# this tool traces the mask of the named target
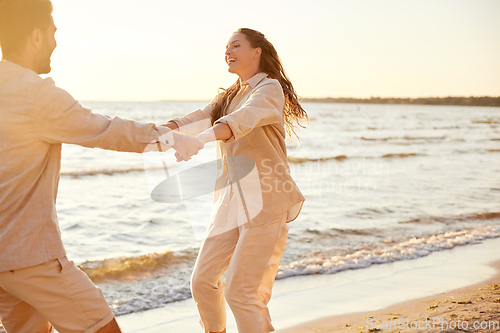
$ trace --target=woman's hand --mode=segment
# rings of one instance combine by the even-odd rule
[[[188,135],[184,135],[173,131],[173,141],[174,139],[173,147],[176,151],[175,155],[178,162],[182,161],[186,161],[190,159],[193,155],[197,155],[198,151],[204,147],[204,145],[201,141],[194,137]]]
[[[202,149],[206,143],[218,140],[224,140],[229,138],[232,136],[232,132],[229,126],[223,123],[219,123],[203,132],[197,135],[195,138],[190,136],[180,134],[175,132],[174,141],[174,145],[173,147],[176,151],[175,155],[177,162],[186,161],[190,160],[192,156],[197,154],[198,150]],[[186,140],[179,143],[177,140]],[[193,152],[196,147],[200,147],[194,152]]]
[[[177,162],[186,161],[190,160],[191,159],[190,155],[189,157],[184,156],[178,152],[176,151],[174,155],[175,155],[176,159]],[[201,142],[202,146],[202,149],[204,146],[204,142],[202,140],[198,140]],[[198,139],[198,137],[195,138]]]

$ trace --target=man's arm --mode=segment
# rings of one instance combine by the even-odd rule
[[[98,114],[82,106],[68,93],[62,89],[56,87],[52,79],[44,79],[35,97],[31,115],[33,120],[34,131],[41,140],[50,144],[61,143],[77,144],[85,147],[106,149],[110,150],[143,153],[149,145],[158,142],[163,142],[162,149],[173,148],[184,154],[195,155],[202,147],[201,143],[194,138],[174,132],[169,127],[157,127],[152,123],[145,124],[130,120]]]

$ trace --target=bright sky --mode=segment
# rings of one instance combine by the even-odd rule
[[[500,95],[500,1],[496,0],[343,0],[230,1],[148,0],[136,1],[122,0],[54,0],[54,17],[58,31],[56,35],[58,46],[53,55],[51,75],[59,85],[81,100],[208,100],[215,95],[218,87],[228,87],[238,77],[227,72],[224,56],[226,41],[238,27],[249,27],[263,32],[275,46],[299,95],[305,97],[398,97]]]

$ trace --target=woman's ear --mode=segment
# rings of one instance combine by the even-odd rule
[[[256,50],[255,54],[254,52],[254,57],[260,57],[262,53],[262,49],[259,47],[257,47]]]

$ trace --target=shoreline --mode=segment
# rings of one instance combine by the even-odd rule
[[[402,318],[411,322],[415,321],[435,318],[468,320],[471,326],[474,320],[500,320],[500,238],[490,238],[473,245],[459,246],[449,250],[435,252],[425,257],[372,266],[368,268],[344,271],[334,274],[309,275],[277,280],[269,306],[273,323],[277,333],[380,332],[449,332],[446,330],[398,329],[368,330],[366,319],[372,319],[371,323],[387,321],[391,318],[395,320]],[[200,332],[196,307],[191,298],[168,304],[160,308],[117,316],[117,320],[124,333]],[[236,333],[237,329],[230,309],[226,306],[227,314],[227,331]],[[494,332],[499,330],[483,330],[469,330],[475,332]]]
[[[458,106],[475,106],[500,107],[500,96],[457,96],[435,97],[430,96],[428,97],[417,97],[413,98],[409,97],[377,97],[373,96],[369,98],[339,97],[333,97],[303,98],[302,102],[315,103],[337,103],[360,104],[388,104],[411,105],[435,105]]]
[[[406,301],[391,305],[379,310],[365,311],[336,315],[313,320],[288,328],[275,331],[279,333],[334,332],[341,332],[350,330],[358,332],[399,332],[403,331],[434,332],[446,332],[460,328],[464,330],[487,332],[496,332],[500,331],[500,299],[500,259],[487,264],[497,270],[495,275],[483,281],[449,291]]]
[[[498,270],[488,265],[494,261],[500,261],[500,238],[490,238],[473,245],[459,246],[452,249],[435,252],[427,256],[412,260],[398,261],[386,264],[374,265],[369,268],[343,271],[335,274],[325,274],[301,276],[277,280],[273,289],[273,295],[268,306],[270,310],[273,325],[277,333],[320,332],[367,332],[367,329],[361,330],[354,326],[354,322],[349,323],[351,328],[343,327],[346,321],[327,323],[330,318],[356,318],[364,320],[360,313],[371,315],[383,309],[428,298],[462,288],[483,284],[491,279],[500,277]],[[133,332],[155,333],[172,332],[194,333],[201,332],[196,307],[192,299],[167,304],[161,308],[119,316],[117,319],[124,333]],[[227,331],[237,333],[236,324],[230,310],[227,305]],[[321,322],[323,326],[310,326]],[[398,330],[394,332],[405,332]]]

